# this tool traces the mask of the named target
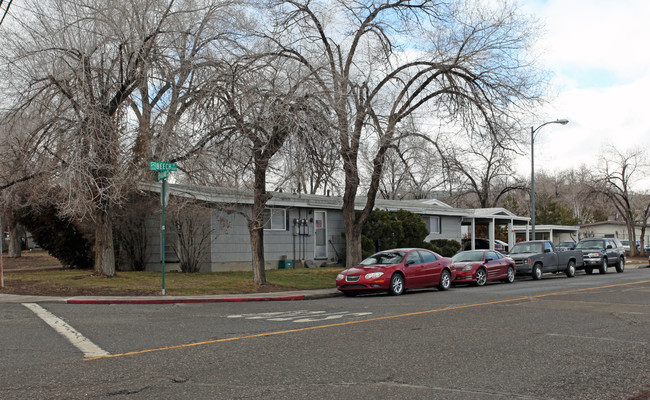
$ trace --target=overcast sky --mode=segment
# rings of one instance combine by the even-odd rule
[[[538,132],[535,143],[535,168],[551,171],[577,166],[582,163],[595,166],[598,156],[606,145],[613,144],[621,151],[632,148],[650,148],[650,0],[520,0],[526,11],[543,22],[545,30],[539,44],[544,66],[553,73],[552,83],[555,96],[536,121],[535,126],[550,120],[566,118],[571,122],[564,126],[557,124],[547,125]],[[520,160],[520,173],[530,172],[530,154]]]

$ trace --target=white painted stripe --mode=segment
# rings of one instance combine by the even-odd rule
[[[37,304],[33,303],[23,303],[23,305],[32,311],[45,322],[68,340],[76,347],[83,352],[85,357],[96,357],[106,356],[111,355],[93,343],[72,327],[62,320]]]

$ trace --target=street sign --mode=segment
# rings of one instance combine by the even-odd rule
[[[162,180],[168,178],[170,172],[168,171],[158,171],[158,180]]]
[[[176,171],[177,169],[177,164],[175,163],[163,162],[150,162],[150,170],[153,171]]]

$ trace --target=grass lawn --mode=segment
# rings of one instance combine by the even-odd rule
[[[160,295],[162,287],[162,272],[118,272],[112,279],[95,275],[93,270],[63,269],[33,270],[33,267],[54,266],[61,265],[43,251],[39,252],[24,252],[22,257],[14,259],[4,257],[5,279],[5,286],[0,293],[58,296],[99,295]],[[335,276],[340,272],[342,268],[308,268],[266,270],[267,285],[259,287],[254,284],[252,271],[242,272],[225,272],[185,274],[178,272],[165,272],[165,287],[167,295],[195,295],[257,293],[292,290],[335,288]]]

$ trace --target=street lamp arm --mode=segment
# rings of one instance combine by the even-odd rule
[[[536,128],[531,127],[531,135],[533,135],[538,132],[541,128],[549,124],[559,124],[564,125],[568,124],[569,121],[566,119],[558,119],[558,120],[546,122],[540,125]]]

